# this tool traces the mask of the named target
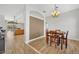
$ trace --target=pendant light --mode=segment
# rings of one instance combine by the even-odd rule
[[[54,9],[52,13],[52,16],[55,17],[59,16],[60,15],[60,11],[59,11],[57,6],[55,5],[54,4]]]

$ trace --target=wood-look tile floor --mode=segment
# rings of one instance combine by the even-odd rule
[[[13,41],[12,45],[7,48],[6,46],[6,52],[4,53],[9,54],[36,54],[38,53],[26,44],[24,43],[23,38],[24,40],[24,35],[17,35],[16,37],[15,35],[14,43]]]
[[[5,53],[8,54],[39,54],[37,53],[42,54],[78,54],[79,52],[79,41],[73,40],[68,40],[68,48],[66,49],[60,50],[59,46],[58,48],[55,48],[52,43],[52,46],[47,46],[45,40],[45,38],[38,39],[29,43],[30,44],[25,44],[24,41],[24,35],[18,35],[14,36],[13,32],[9,32],[8,34],[10,35],[7,36],[6,45],[5,49],[6,49]]]
[[[69,38],[68,43],[68,48],[67,49],[63,48],[63,50],[60,49],[60,47],[56,48],[53,46],[55,44],[52,44],[52,46],[47,46],[45,42],[45,38],[41,38],[41,39],[36,40],[30,43],[28,43],[42,54],[78,54],[79,52],[79,41],[74,40],[70,40]]]

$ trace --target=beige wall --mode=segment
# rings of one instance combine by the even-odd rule
[[[33,39],[44,35],[44,20],[41,20],[37,18],[30,16],[30,39]]]

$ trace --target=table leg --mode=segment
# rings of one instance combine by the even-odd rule
[[[63,48],[63,39],[61,39],[61,51]]]
[[[65,47],[66,49],[67,47],[67,40],[66,38]]]
[[[48,46],[48,37],[46,37],[46,43]]]

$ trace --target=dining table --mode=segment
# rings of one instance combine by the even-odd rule
[[[60,44],[62,50],[63,48],[63,44],[64,38],[63,40],[65,33],[66,32],[59,30],[46,30],[46,40],[47,44],[52,44],[51,43],[52,38],[55,38],[54,41],[57,40],[57,43],[55,43],[59,46]],[[50,43],[49,42],[50,40]]]

